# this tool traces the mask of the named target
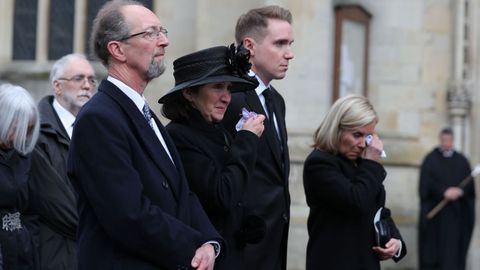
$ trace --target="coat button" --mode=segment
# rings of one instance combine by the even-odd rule
[[[225,152],[228,152],[229,151],[229,147],[225,145],[223,148]]]
[[[287,221],[288,223],[288,216],[285,212],[284,214],[283,212],[282,217],[286,223]]]
[[[164,189],[168,189],[169,188],[169,184],[165,181],[164,182],[163,180],[162,185]]]

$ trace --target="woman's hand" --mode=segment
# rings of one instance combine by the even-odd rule
[[[257,116],[247,119],[243,125],[242,129],[240,130],[246,130],[252,132],[258,136],[259,137],[261,136],[264,130],[264,124],[265,116],[260,114],[257,115]]]
[[[383,148],[383,144],[381,140],[379,138],[377,134],[372,134],[372,139],[370,143],[369,144],[365,143],[366,145],[362,155],[363,158],[372,160],[377,161],[380,159]]]
[[[401,246],[401,241],[397,239],[393,238],[392,238],[386,243],[385,248],[383,248],[379,246],[375,246],[372,248],[378,255],[381,261],[382,260],[386,260],[391,258],[398,253],[399,250]]]

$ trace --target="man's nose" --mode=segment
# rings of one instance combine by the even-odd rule
[[[287,50],[285,54],[285,58],[289,60],[293,59],[294,58],[294,54],[293,50],[291,46],[288,46]]]
[[[169,39],[166,34],[160,33],[161,36],[158,38],[157,39],[157,44],[155,44],[159,47],[167,47],[169,44]]]
[[[95,84],[90,82],[88,78],[86,78],[83,82],[81,86],[81,88],[87,90],[91,90],[95,88]]]

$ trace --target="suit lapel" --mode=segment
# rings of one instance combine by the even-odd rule
[[[168,182],[177,201],[179,200],[179,192],[180,186],[179,175],[177,169],[168,156],[166,151],[153,130],[145,119],[143,115],[133,102],[120,90],[115,85],[105,80],[100,84],[99,91],[103,92],[114,99],[126,113],[126,114],[134,128],[131,132],[138,133],[136,137],[139,139],[140,143],[144,145],[145,151],[148,153],[152,160],[164,175]],[[160,130],[163,129],[163,125],[158,120],[155,115],[155,120]],[[170,152],[173,152],[171,146],[167,144]]]
[[[278,127],[280,131],[281,135],[281,141],[283,149],[282,157],[285,163],[289,159],[288,146],[288,140],[285,120],[284,117],[284,105],[279,103],[279,98],[277,98],[278,93],[275,88],[272,87],[274,86],[270,86],[272,91],[275,93],[272,95],[272,99],[275,104],[275,108],[277,109],[277,112],[275,112],[277,120]]]
[[[58,142],[64,145],[68,148],[70,142],[70,138],[63,125],[58,115],[53,107],[53,103],[54,97],[52,96],[46,96],[39,102],[38,107],[40,114],[40,118],[41,132],[49,133],[57,137]]]
[[[263,135],[267,141],[268,145],[274,156],[277,163],[281,169],[282,165],[281,154],[278,148],[276,140],[277,140],[275,132],[270,125],[265,125],[264,133]],[[245,91],[246,98],[246,102],[251,109],[252,110],[258,113],[262,113],[266,116],[267,114],[264,109],[260,101],[258,96],[255,91]],[[283,136],[282,139],[283,141]]]
[[[152,116],[157,124],[159,128],[161,134],[167,146],[173,161],[173,164],[170,160],[170,164],[172,164],[174,168],[177,172],[179,181],[178,180],[179,189],[180,191],[184,190],[182,186],[183,186],[186,181],[186,177],[184,173],[184,170],[182,161],[178,152],[177,151],[176,147],[163,125],[153,112],[152,111]],[[164,149],[162,146],[162,150]],[[182,195],[184,194],[179,194]]]

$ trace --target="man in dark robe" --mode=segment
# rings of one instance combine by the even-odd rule
[[[453,133],[451,129],[447,128],[442,130],[439,136],[440,146],[431,151],[425,158],[421,167],[419,191],[420,195],[419,240],[419,270],[464,270],[466,265],[466,257],[474,225],[474,214],[475,192],[472,180],[464,189],[457,186],[472,172],[468,160],[460,153],[453,149]],[[448,200],[448,204],[430,220],[426,218],[427,213],[444,199]]]

